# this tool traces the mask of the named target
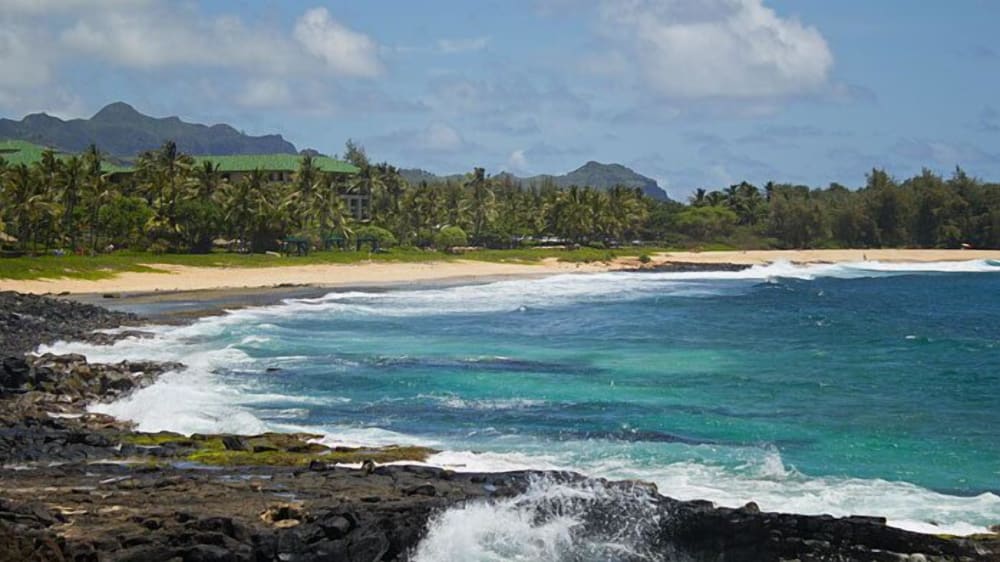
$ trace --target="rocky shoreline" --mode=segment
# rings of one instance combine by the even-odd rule
[[[180,366],[128,361],[113,365],[90,364],[82,356],[23,356],[40,344],[63,339],[85,339],[106,344],[121,336],[94,335],[92,330],[138,324],[137,317],[55,299],[0,292],[0,560],[142,560],[224,561],[411,560],[436,517],[446,510],[484,502],[503,503],[529,514],[537,523],[570,514],[579,522],[572,535],[599,545],[626,541],[634,549],[570,554],[566,559],[776,561],[1000,560],[1000,537],[993,535],[962,538],[917,534],[886,526],[883,519],[867,517],[838,518],[760,512],[752,503],[740,509],[717,508],[708,502],[673,500],[643,482],[610,482],[574,474],[535,471],[489,474],[461,473],[422,466],[381,466],[388,461],[420,461],[433,451],[411,447],[369,449],[329,448],[315,443],[309,435],[268,434],[263,436],[148,434],[136,432],[130,424],[85,411],[89,402],[118,399],[154,381],[162,373]],[[575,491],[563,495],[524,494],[541,486]],[[344,463],[364,463],[361,470],[342,467]]]

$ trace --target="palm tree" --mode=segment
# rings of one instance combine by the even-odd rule
[[[321,240],[326,241],[331,235],[339,235],[345,239],[349,237],[352,233],[349,223],[348,215],[343,198],[333,189],[321,189],[316,192],[314,199],[315,210],[318,222],[319,232]]]
[[[638,230],[638,226],[647,220],[649,212],[643,200],[643,195],[640,189],[615,186],[608,192],[609,208],[610,215],[606,220],[610,220],[609,232],[615,239],[622,241],[626,239],[626,235],[634,233]]]
[[[75,250],[77,246],[77,237],[78,231],[75,214],[85,182],[86,174],[84,162],[81,158],[74,156],[60,163],[57,175],[57,182],[62,208],[62,218],[61,225],[63,234],[69,236],[71,249]]]
[[[706,198],[706,190],[702,188],[698,188],[695,192],[690,198],[690,203],[692,206],[699,207],[707,205]]]
[[[177,206],[185,195],[183,188],[195,161],[190,156],[180,153],[174,141],[168,141],[156,152],[147,152],[140,155],[137,164],[137,176],[140,192],[144,194],[156,213],[149,223],[150,230],[166,238],[166,242],[173,244],[177,242],[180,231],[178,221]]]
[[[477,167],[467,176],[466,185],[470,192],[470,204],[472,215],[473,237],[477,244],[495,214],[495,194],[491,188],[490,181],[486,178],[484,168]]]
[[[255,218],[252,211],[252,199],[255,191],[263,182],[263,173],[259,168],[254,170],[247,176],[238,181],[224,184],[219,194],[224,220],[230,235],[235,235],[243,244],[247,243]]]
[[[382,163],[374,167],[374,172],[378,179],[376,183],[379,188],[371,193],[371,215],[374,222],[387,227],[399,226],[392,223],[400,218],[401,201],[405,190],[405,181],[401,176],[398,169],[386,163]]]
[[[739,225],[755,225],[763,217],[764,211],[764,201],[757,187],[745,181],[732,185],[725,189],[725,205],[736,213],[739,218]]]
[[[23,163],[14,167],[9,174],[4,197],[10,206],[11,216],[15,218],[17,222],[16,230],[21,249],[26,250],[30,238],[33,249],[37,248],[39,234],[43,233],[42,225],[52,219],[58,211],[57,205],[48,200],[40,177],[42,173],[41,167],[31,168]]]
[[[709,206],[723,206],[725,202],[725,195],[721,192],[716,190],[708,193],[705,197],[705,203]]]
[[[368,165],[361,168],[359,172],[350,183],[348,187],[348,193],[360,194],[366,196],[369,207],[366,219],[373,219],[374,203],[376,199],[380,199],[387,188],[384,177],[375,166]]]
[[[203,202],[207,202],[217,195],[222,178],[219,169],[219,165],[209,160],[204,160],[193,171],[192,185],[190,187],[192,196],[198,200]]]
[[[553,193],[548,208],[552,231],[561,237],[580,243],[585,241],[586,237],[593,232],[593,216],[589,204],[588,196],[584,190],[574,185],[567,190]]]
[[[469,200],[467,200],[461,186],[453,182],[449,181],[445,186],[444,206],[445,212],[445,223],[452,226],[458,226],[466,230],[471,222],[471,205]]]

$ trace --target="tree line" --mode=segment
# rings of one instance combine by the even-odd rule
[[[543,241],[598,246],[644,242],[687,247],[722,244],[740,248],[873,247],[1000,247],[1000,185],[981,182],[957,168],[947,180],[927,170],[900,183],[878,168],[868,173],[866,184],[855,191],[835,183],[821,190],[797,185],[768,183],[761,188],[745,182],[717,191],[697,190],[687,203],[654,201],[637,189],[622,187],[600,190],[574,186],[562,190],[550,182],[524,187],[508,176],[490,177],[479,167],[460,180],[409,185],[393,165],[371,163],[363,149],[348,141],[345,157],[361,170],[355,176],[331,175],[319,169],[310,155],[303,155],[291,182],[271,182],[265,170],[255,170],[233,181],[226,180],[216,164],[180,153],[172,142],[138,156],[134,172],[117,182],[101,171],[102,154],[94,146],[82,154],[62,158],[47,150],[36,163],[10,165],[0,157],[0,234],[0,243],[27,253],[58,249],[76,252],[96,252],[111,246],[158,252],[209,252],[220,238],[243,250],[258,252],[276,249],[290,237],[319,246],[358,239],[375,240],[383,247],[395,245],[443,249],[471,245],[505,249]],[[344,194],[362,194],[371,202],[360,221],[345,208]]]
[[[866,175],[866,184],[855,191],[836,183],[825,188],[815,189],[799,185],[768,183],[762,189],[745,182],[717,191],[697,190],[685,208],[680,209],[663,223],[672,225],[681,233],[703,240],[728,240],[738,246],[745,244],[784,248],[837,247],[848,248],[906,247],[921,248],[957,248],[961,247],[1000,248],[1000,184],[985,183],[956,168],[947,180],[927,169],[899,183],[883,170],[874,169]]]

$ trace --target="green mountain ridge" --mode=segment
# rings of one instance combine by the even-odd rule
[[[520,177],[505,171],[497,174],[493,178],[508,178],[512,181],[528,187],[537,187],[550,182],[558,187],[583,186],[606,190],[619,185],[632,188],[640,188],[646,196],[660,200],[668,200],[669,196],[658,184],[656,180],[642,175],[623,165],[615,163],[607,164],[594,161],[589,161],[581,167],[562,175],[545,174],[525,177]],[[430,183],[445,181],[461,181],[466,177],[462,174],[440,176],[421,169],[402,169],[401,173],[412,185],[423,181]]]
[[[81,152],[94,143],[103,151],[115,157],[132,157],[144,151],[158,148],[167,140],[174,140],[183,153],[206,155],[271,154],[297,154],[296,147],[279,135],[249,136],[226,124],[208,125],[188,123],[176,117],[155,118],[142,114],[127,103],[115,102],[98,111],[92,118],[64,120],[42,113],[28,115],[21,120],[0,119],[0,139],[22,140],[71,152]]]
[[[90,144],[95,144],[114,162],[127,161],[142,152],[159,148],[165,141],[174,140],[181,152],[205,156],[223,156],[277,154],[298,154],[296,147],[279,135],[252,136],[244,134],[227,124],[205,125],[185,122],[176,116],[157,118],[143,114],[127,103],[115,102],[104,107],[90,118],[65,120],[42,113],[27,115],[22,120],[0,119],[0,140],[25,141],[70,153],[83,152]],[[574,185],[606,190],[618,185],[641,189],[649,197],[661,200],[670,199],[654,179],[642,175],[620,164],[607,164],[591,161],[577,169],[562,175],[542,175],[519,177],[503,171],[494,177],[508,177],[513,181],[529,187],[536,187],[549,182],[562,188]],[[412,184],[463,180],[464,174],[441,176],[419,169],[405,169],[400,172]]]

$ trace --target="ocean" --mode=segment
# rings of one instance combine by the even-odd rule
[[[155,338],[125,340],[109,348],[64,342],[43,350],[85,353],[92,362],[132,358],[179,361],[189,366],[124,400],[92,409],[137,421],[141,430],[192,432],[308,431],[322,434],[327,444],[422,444],[441,450],[429,462],[459,470],[567,469],[607,478],[637,478],[655,483],[663,495],[736,507],[753,500],[764,510],[816,514],[885,516],[892,525],[923,532],[969,534],[1000,522],[1000,263],[974,261],[926,264],[865,263],[802,266],[780,263],[732,272],[578,274],[418,290],[352,291],[232,311],[183,326],[151,326]],[[558,547],[567,529],[533,528],[521,505],[470,506],[436,519],[420,555],[426,560],[446,558],[441,549],[462,547],[471,559],[503,559],[484,555],[504,532],[537,533],[529,548]]]

